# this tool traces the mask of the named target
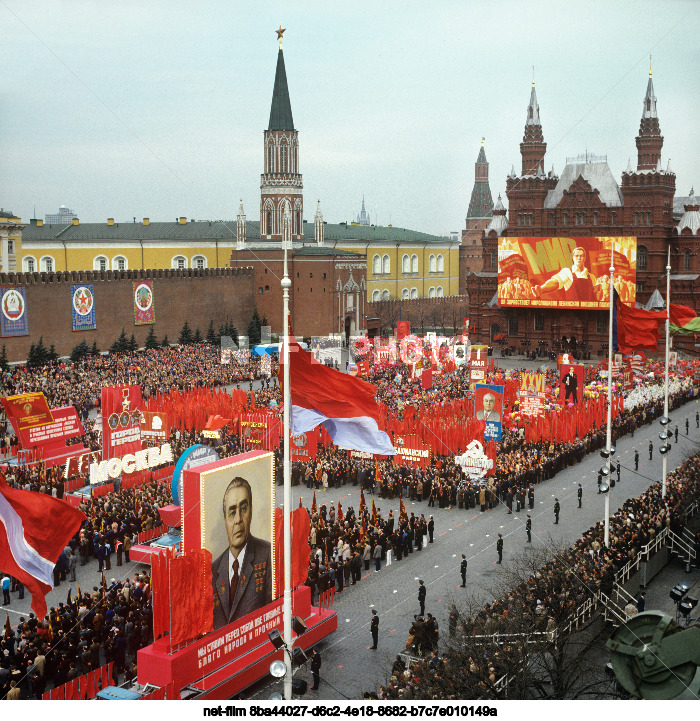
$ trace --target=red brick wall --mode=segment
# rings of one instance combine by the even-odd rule
[[[216,330],[228,319],[232,320],[239,333],[244,333],[255,308],[254,280],[251,268],[215,268],[215,269],[99,271],[89,271],[61,273],[18,273],[0,274],[0,284],[4,286],[25,286],[30,336],[0,338],[0,344],[5,345],[9,362],[26,360],[30,345],[42,338],[47,349],[52,343],[60,355],[66,355],[84,339],[91,347],[95,340],[100,350],[107,350],[124,329],[128,338],[133,335],[141,348],[152,325],[134,325],[132,280],[153,279],[155,318],[154,330],[159,342],[167,334],[170,343],[175,342],[186,319],[194,333],[197,327],[204,336],[212,319]],[[72,332],[70,285],[75,283],[94,283],[97,330]]]

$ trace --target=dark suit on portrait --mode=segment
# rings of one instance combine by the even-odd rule
[[[477,411],[477,420],[485,420],[491,422],[499,423],[501,421],[499,413],[495,410],[490,412],[490,413],[484,410]]]
[[[243,564],[239,571],[239,583],[229,610],[229,551],[228,547],[212,564],[212,576],[214,599],[213,629],[217,630],[230,623],[272,602],[272,582],[271,543],[249,535]]]

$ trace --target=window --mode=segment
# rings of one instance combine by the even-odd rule
[[[181,256],[175,256],[172,261],[172,268],[177,269],[185,269],[187,266],[187,262],[185,257]]]
[[[568,224],[568,214],[566,213],[564,213],[562,217],[562,222],[564,226],[567,226]]]
[[[406,300],[409,299],[409,290],[404,288],[402,291],[402,300]]]
[[[511,316],[508,320],[508,329],[509,335],[517,336],[518,332],[518,316]]]
[[[643,293],[644,291],[644,283],[640,282],[637,282],[636,285],[636,292],[639,293]]]
[[[443,297],[443,288],[442,286],[438,286],[436,290],[436,297],[441,298],[439,297]]]
[[[435,255],[430,254],[429,259],[429,272],[431,273],[435,273],[437,268],[436,259]]]
[[[405,254],[402,258],[402,273],[406,274],[411,272],[410,271],[410,260],[409,256]]]
[[[8,240],[8,253],[10,254],[14,254],[14,241],[12,240]]]
[[[435,298],[436,296],[436,288],[431,286],[429,289],[428,296],[430,298]]]
[[[414,273],[418,273],[419,271],[418,260],[418,256],[415,254],[411,256],[411,272]]]
[[[605,313],[598,313],[596,320],[596,332],[599,334],[604,334],[608,332],[608,315]]]
[[[206,263],[206,259],[202,256],[195,256],[192,260],[192,267],[198,269],[203,269],[207,267]]]
[[[36,266],[36,260],[32,257],[25,257],[23,260],[24,271],[32,273],[35,272]]]
[[[518,214],[517,217],[517,225],[520,226],[522,225],[522,214]]]
[[[442,254],[437,255],[437,272],[442,273],[444,272],[444,258]]]
[[[410,298],[413,299],[417,299],[418,297],[418,292],[417,288],[412,288],[410,292]]]
[[[374,290],[372,296],[372,301],[375,302],[380,300],[380,291],[378,290]]]
[[[296,228],[295,232],[300,235],[302,224],[301,219],[301,215],[299,211],[297,211],[296,214]]]
[[[373,274],[376,275],[381,274],[381,259],[379,255],[374,255],[373,260],[373,266],[372,264]]]
[[[616,225],[616,219],[617,215],[616,212],[612,212],[611,215],[611,225]]]
[[[637,249],[637,270],[647,270],[647,250],[645,246],[640,245]]]
[[[550,226],[554,227],[556,224],[556,214],[554,213],[550,213]]]
[[[639,214],[638,213],[634,213],[634,225],[638,225]]]
[[[311,278],[313,278],[313,273],[310,273],[309,276]]]
[[[490,264],[492,269],[495,270],[497,269],[497,256],[496,251],[492,251],[490,255]]]
[[[390,260],[389,255],[384,255],[382,259],[382,270],[383,274],[390,274]]]
[[[40,270],[44,272],[52,272],[54,268],[54,262],[52,257],[48,256],[43,256],[40,261]]]
[[[326,279],[326,273],[323,273],[322,276],[323,279]]]
[[[127,265],[126,260],[124,257],[117,257],[116,260],[116,264],[117,268],[116,269],[120,271],[123,271],[127,269]]]
[[[272,173],[274,166],[274,147],[271,143],[268,147],[268,173]]]
[[[271,211],[267,211],[266,218],[266,222],[267,234],[271,236],[273,232],[272,213]]]
[[[99,271],[106,271],[108,268],[108,259],[103,256],[97,256],[93,262],[93,269]]]
[[[540,332],[544,331],[544,316],[541,312],[534,315],[534,330]]]
[[[267,285],[265,287],[265,292],[269,292],[270,291],[270,287],[271,286]]]
[[[390,294],[389,290],[385,289],[384,289],[382,293],[382,300],[389,300],[390,298]]]
[[[687,248],[684,253],[684,270],[690,270],[691,268],[691,251]]]
[[[593,217],[593,226],[598,225],[598,213],[596,212],[594,212]]]
[[[263,287],[259,287],[258,290],[258,294],[263,294]]]
[[[282,144],[280,148],[280,173],[287,173],[287,153],[288,149],[286,144]]]

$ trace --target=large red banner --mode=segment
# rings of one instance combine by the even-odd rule
[[[140,385],[117,385],[117,386],[102,387],[103,460],[119,457],[138,451],[142,448],[141,437],[141,425],[142,401]]]
[[[404,436],[395,436],[394,441],[394,445],[398,454],[394,458],[395,463],[401,463],[424,468],[428,467],[430,460],[430,446],[424,443],[420,437],[416,435],[406,435]]]
[[[519,403],[519,411],[522,416],[541,416],[545,414],[546,392],[546,377],[544,373],[537,372],[521,371],[520,378]]]
[[[576,404],[583,400],[584,382],[584,369],[583,365],[564,365],[560,366],[560,401],[567,404],[571,403]]]
[[[35,392],[2,398],[2,403],[8,418],[11,422],[15,431],[19,433],[32,427],[45,425],[52,422],[53,418],[44,394],[40,392]]]
[[[317,450],[317,446],[320,439],[320,434],[318,429],[314,429],[306,433],[301,434],[297,436],[292,436],[291,440],[290,451],[292,460],[307,461],[316,457]]]
[[[500,307],[543,307],[585,309],[609,309],[609,270],[612,259],[615,268],[614,283],[622,301],[628,305],[634,304],[636,291],[636,237],[503,237],[498,240],[498,298]]]
[[[268,411],[261,411],[253,413],[241,413],[239,422],[240,436],[246,450],[271,450],[279,447],[280,441],[280,427],[279,418],[274,414]]]

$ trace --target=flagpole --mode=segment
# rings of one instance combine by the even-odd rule
[[[608,359],[608,370],[607,383],[608,387],[607,398],[607,419],[606,442],[608,473],[608,490],[605,494],[604,541],[605,548],[609,547],[610,485],[611,487],[612,459],[611,453],[612,441],[612,429],[611,425],[612,419],[612,364],[613,342],[613,314],[614,292],[614,274],[613,249],[611,244],[610,278],[609,293],[609,326]]]
[[[291,286],[288,270],[288,243],[291,239],[291,215],[288,208],[284,215],[283,224],[284,273],[281,283],[283,294],[283,329],[284,335],[282,360],[283,364],[283,382],[284,386],[283,405],[283,525],[284,567],[283,624],[283,634],[286,671],[284,678],[284,700],[292,700],[292,642],[291,565],[291,475],[290,452],[290,406],[291,402],[290,385],[289,328],[290,321],[289,308],[289,290]]]
[[[664,390],[664,417],[668,420],[669,408],[668,398],[669,396],[669,361],[670,327],[669,312],[670,314],[670,244],[667,250],[667,264],[666,269],[667,273],[666,286],[666,308],[665,337],[665,367]],[[667,487],[667,458],[668,454],[667,452],[662,455],[662,498],[665,498]],[[668,423],[664,429],[668,436],[670,427]],[[668,437],[663,443],[668,446]]]

